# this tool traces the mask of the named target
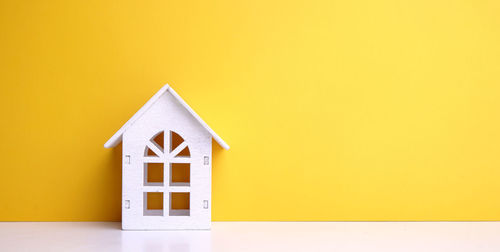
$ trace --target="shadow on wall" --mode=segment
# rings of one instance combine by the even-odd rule
[[[107,221],[121,221],[121,212],[122,174],[122,145],[121,143],[110,150],[107,154],[107,162],[104,168],[108,174],[109,181],[106,181],[106,184],[109,185],[109,189],[111,200],[104,203],[109,210],[105,212]]]
[[[224,149],[213,139],[212,140],[212,158],[211,156],[212,162],[212,172],[214,173],[215,171],[216,166],[217,168],[218,157],[222,157],[224,151],[228,151]],[[212,178],[213,176],[214,174],[212,174]],[[213,188],[213,184],[212,182],[212,186]],[[221,159],[220,161],[222,161]]]
[[[227,172],[222,169],[224,169],[225,157],[227,154],[228,150],[223,149],[215,140],[212,140],[212,203],[211,201],[212,207],[212,221],[218,221],[213,217],[217,215],[218,210],[217,205],[217,200],[218,198],[215,192],[220,191],[227,190],[228,188],[221,184],[222,183],[216,183],[226,176],[222,175]]]

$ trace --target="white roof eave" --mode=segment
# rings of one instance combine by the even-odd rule
[[[104,144],[104,148],[112,148],[119,144],[122,140],[123,133],[138,119],[157,101],[162,94],[166,92],[170,92],[187,111],[210,133],[213,138],[219,145],[225,149],[230,149],[229,145],[208,126],[199,116],[167,83],[142,107]]]

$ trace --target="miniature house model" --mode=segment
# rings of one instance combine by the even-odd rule
[[[122,142],[122,229],[128,230],[210,229],[211,221],[211,168],[212,138],[225,149],[230,148],[183,100],[171,87],[165,85],[104,144],[104,148],[112,148]]]

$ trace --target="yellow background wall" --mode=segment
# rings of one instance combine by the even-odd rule
[[[0,221],[71,221],[120,220],[121,164],[120,149],[103,149],[103,143],[165,83],[169,83],[232,147],[228,152],[214,144],[213,220],[500,220],[500,3],[496,1],[425,0],[421,1],[229,1],[0,1]]]

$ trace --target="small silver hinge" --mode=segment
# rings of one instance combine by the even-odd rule
[[[204,156],[204,165],[209,165],[209,157],[208,156]]]

